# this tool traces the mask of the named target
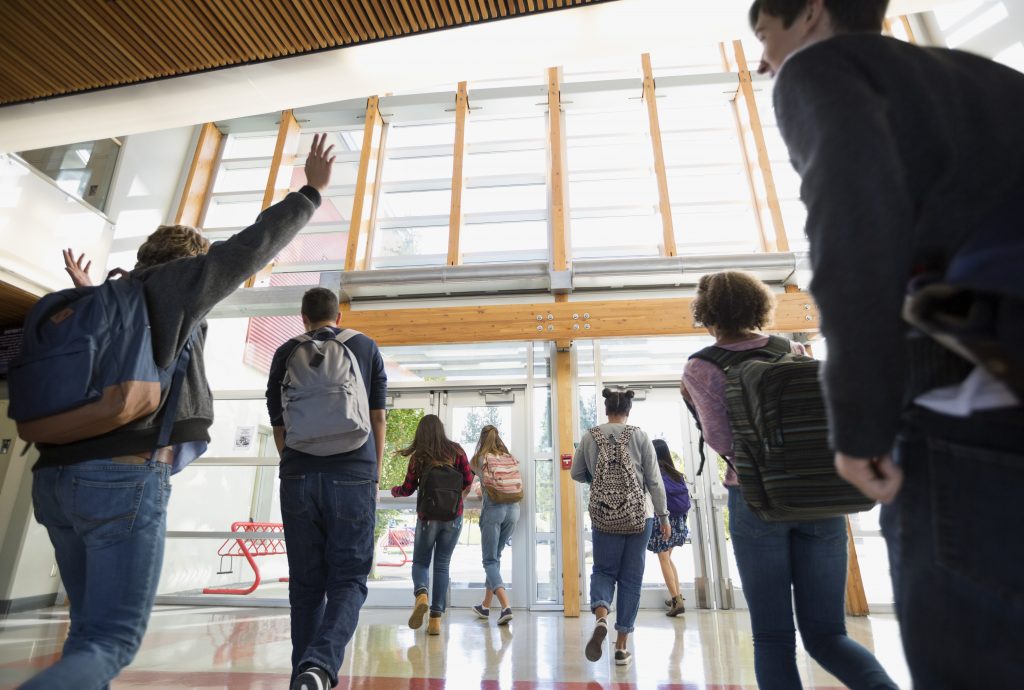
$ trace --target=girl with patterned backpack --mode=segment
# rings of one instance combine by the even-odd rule
[[[633,391],[606,389],[602,391],[608,423],[592,428],[582,437],[573,460],[571,477],[576,481],[590,484],[589,512],[592,524],[593,566],[590,588],[591,611],[597,616],[596,626],[585,649],[586,658],[594,662],[601,658],[604,638],[607,634],[607,618],[617,586],[617,598],[615,665],[628,666],[631,662],[631,654],[627,649],[628,636],[633,630],[638,611],[645,563],[645,550],[654,529],[655,515],[660,523],[660,533],[666,541],[671,535],[665,490],[653,446],[646,433],[626,423],[632,405]]]
[[[523,485],[518,461],[513,457],[500,437],[499,431],[494,425],[486,425],[481,432],[471,464],[473,470],[481,479],[483,507],[480,518],[482,561],[486,576],[486,588],[483,602],[472,607],[479,618],[489,620],[492,597],[498,598],[501,610],[497,621],[498,625],[505,625],[514,618],[500,571],[501,554],[505,546],[509,544],[520,515],[519,503],[523,497]]]

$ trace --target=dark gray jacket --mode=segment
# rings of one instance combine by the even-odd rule
[[[841,35],[802,50],[787,61],[777,76],[774,97],[777,119],[795,167],[802,179],[801,195],[808,209],[807,232],[814,276],[810,288],[820,308],[823,334],[828,338],[828,359],[823,374],[835,447],[846,454],[863,457],[882,455],[892,448],[903,407],[915,391],[908,378],[911,356],[901,312],[909,277],[927,264],[945,262],[977,230],[1021,216],[1024,203],[1024,75],[989,60],[959,51],[921,48],[873,34]]]
[[[268,264],[308,222],[321,202],[319,192],[307,186],[262,212],[254,224],[225,241],[214,244],[206,255],[181,259],[150,268],[133,271],[131,276],[144,282],[151,327],[155,361],[162,368],[173,363],[193,330],[199,328],[175,417],[171,443],[210,440],[208,429],[213,423],[213,398],[205,375],[204,352],[206,333],[205,318],[215,305],[236,290],[242,282]],[[40,460],[35,467],[77,463],[87,460],[145,452],[153,449],[165,408],[163,401],[156,413],[99,437],[64,445],[40,445]]]

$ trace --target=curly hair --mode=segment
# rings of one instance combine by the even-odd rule
[[[693,318],[704,327],[715,327],[718,336],[733,336],[761,329],[770,323],[775,305],[774,297],[764,284],[753,275],[740,271],[727,271],[703,276],[698,283],[696,297],[692,304]]]
[[[135,268],[147,268],[182,258],[192,257],[206,254],[210,246],[210,241],[194,228],[182,225],[161,225],[151,234],[147,238],[137,252],[137,262]]]

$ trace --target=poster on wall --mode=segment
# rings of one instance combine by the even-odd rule
[[[255,436],[255,426],[240,426],[236,428],[234,439],[234,448],[237,450],[249,450],[252,446]]]

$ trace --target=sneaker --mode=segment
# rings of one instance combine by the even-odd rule
[[[432,614],[428,621],[427,634],[433,636],[441,635],[441,615],[434,615]]]
[[[332,686],[330,679],[326,671],[317,667],[310,667],[298,675],[290,687],[290,690],[330,690]]]
[[[588,660],[592,662],[599,660],[602,655],[602,646],[607,633],[607,621],[603,618],[599,618],[590,639],[585,648],[585,655]]]
[[[614,656],[616,666],[630,666],[632,659],[632,654],[627,650],[617,649]]]
[[[513,614],[511,608],[504,608],[501,612],[497,622],[498,625],[507,625],[513,618]]]
[[[672,608],[674,602],[673,598],[669,598],[664,600],[664,605],[668,608]]]
[[[681,614],[685,613],[685,598],[681,595],[679,595],[673,599],[673,605],[667,613],[665,614],[670,617],[675,617]]]
[[[409,619],[408,624],[411,629],[418,629],[422,626],[423,619],[427,612],[429,607],[429,601],[426,593],[419,593],[416,597],[413,611]]]
[[[485,620],[489,620],[490,610],[482,605],[476,605],[472,607],[478,618]]]

